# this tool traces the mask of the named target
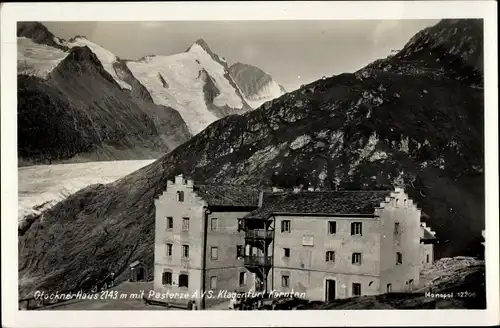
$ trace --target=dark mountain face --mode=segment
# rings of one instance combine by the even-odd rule
[[[208,184],[230,184],[291,187],[300,185],[325,189],[376,189],[393,187],[395,180],[404,182],[406,190],[424,212],[424,218],[441,239],[437,247],[437,256],[466,255],[475,253],[484,225],[484,175],[483,92],[464,59],[478,56],[472,52],[468,55],[443,56],[441,49],[433,50],[432,44],[452,45],[453,41],[435,41],[434,36],[442,36],[455,22],[444,21],[427,30],[426,38],[413,39],[399,54],[423,47],[401,60],[396,56],[374,63],[354,74],[343,74],[312,83],[261,106],[258,110],[242,115],[228,116],[214,123],[184,144],[150,165],[108,185],[94,185],[80,191],[47,211],[19,240],[19,277],[40,277],[34,285],[22,285],[21,292],[41,288],[62,290],[74,287],[88,274],[89,267],[105,268],[124,274],[127,264],[138,258],[152,268],[154,260],[154,198],[161,194],[174,175],[181,173]],[[467,29],[457,31],[461,37],[483,38],[476,21],[466,21]]]
[[[42,24],[38,22],[18,22],[17,27],[17,37],[24,37],[32,39],[36,43],[43,44],[66,51],[69,49],[62,45],[55,42],[56,37]]]
[[[251,97],[255,95],[262,86],[272,81],[272,77],[260,69],[254,66],[240,63],[236,63],[229,67],[229,72],[235,81],[240,87],[245,97]]]
[[[181,117],[175,110],[149,102],[146,93],[142,98],[135,97],[126,91],[122,91],[117,83],[103,67],[93,52],[87,47],[73,47],[67,57],[49,74],[46,80],[22,75],[18,76],[18,154],[21,163],[50,163],[68,160],[74,157],[92,160],[113,159],[133,159],[154,158],[162,155],[189,139],[190,135]]]
[[[253,100],[261,100],[261,102],[254,104],[254,107],[258,107],[264,102],[275,98],[287,92],[282,86],[277,84],[273,84],[273,78],[268,74],[259,68],[252,65],[240,63],[239,62],[232,65],[228,68],[229,75],[233,78],[236,83],[241,90],[246,99]],[[273,86],[280,89],[278,90],[274,90]]]

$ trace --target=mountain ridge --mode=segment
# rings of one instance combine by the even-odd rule
[[[173,56],[190,56],[194,58],[207,54],[216,65],[220,65],[222,69],[210,70],[206,65],[214,65],[206,60],[204,66],[196,58],[195,69],[201,80],[187,81],[194,84],[183,86],[175,82],[176,77],[157,72],[154,77],[160,79],[161,89],[147,83],[152,80],[147,74],[143,80],[133,69],[135,63],[148,62],[162,58],[162,56],[148,56],[137,61],[123,60],[104,48],[94,43],[84,36],[77,35],[66,41],[55,37],[42,23],[36,22],[20,23],[18,25],[18,76],[26,75],[49,79],[50,74],[69,56],[73,60],[77,61],[81,59],[73,56],[84,54],[70,51],[76,47],[87,47],[94,55],[86,59],[90,62],[97,60],[102,64],[92,67],[103,66],[106,74],[101,71],[94,72],[107,81],[110,76],[122,91],[126,102],[130,102],[129,95],[139,108],[148,107],[147,112],[156,107],[162,113],[156,116],[155,122],[160,116],[167,120],[166,124],[156,124],[173,131],[166,134],[172,135],[179,131],[179,135],[174,138],[179,144],[172,143],[172,138],[168,137],[158,140],[157,144],[170,144],[166,149],[163,145],[157,149],[144,150],[129,159],[135,159],[141,152],[145,159],[161,155],[163,151],[172,149],[186,140],[188,135],[195,134],[218,119],[227,115],[240,114],[252,109],[246,102],[240,90],[227,71],[227,63],[219,56],[211,51],[207,43],[202,39],[198,39],[185,52]],[[99,160],[118,159],[126,159],[126,152],[114,150],[105,155],[80,154],[70,151],[74,158],[59,157],[53,158],[41,154],[28,145],[23,144],[24,149],[20,152],[24,157],[19,160],[21,165],[39,164],[57,162],[69,162],[87,161],[81,156]],[[193,85],[199,85],[198,94],[199,104],[188,105],[194,97],[189,92]],[[41,131],[36,120],[25,120],[34,126],[26,127],[28,131],[36,130]],[[186,72],[186,67],[173,64],[172,75],[176,72]],[[66,61],[67,74],[78,74],[77,70]],[[24,82],[19,84],[20,88],[27,87],[26,80],[34,84],[34,79],[21,78]],[[67,127],[71,125],[72,117],[66,117],[68,123],[64,130],[68,133],[73,134]],[[179,121],[179,127],[172,126],[168,121]],[[38,152],[37,158],[30,158],[32,152]],[[179,92],[184,94],[185,99],[179,98]],[[172,114],[171,118],[165,116],[166,111]],[[81,92],[85,93],[88,88],[83,87]],[[175,80],[167,84],[169,77]],[[184,126],[188,126],[188,134],[184,130]],[[64,74],[59,67],[59,75]],[[24,106],[28,105],[26,101],[22,101]],[[69,144],[62,147],[68,149]],[[101,90],[92,89],[97,93]],[[21,90],[20,95],[26,94]],[[23,137],[26,141],[30,138]],[[57,94],[62,97],[60,93],[50,93]],[[31,150],[27,151],[28,146]]]
[[[31,163],[42,163],[63,162],[74,159],[116,159],[153,158],[152,154],[160,155],[171,150],[190,137],[180,117],[174,110],[137,100],[122,90],[114,78],[110,75],[90,48],[85,46],[72,48],[64,59],[44,78],[22,75],[18,75],[18,152],[22,162]]]
[[[18,37],[26,37],[32,40],[37,43],[42,44],[56,48],[65,51],[70,50],[64,44],[65,40],[55,37],[44,25],[39,22],[18,22],[17,29],[17,33],[16,31]]]

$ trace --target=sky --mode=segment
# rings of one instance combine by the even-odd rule
[[[256,66],[271,75],[275,81],[284,86],[287,91],[291,91],[299,87],[323,77],[356,71],[375,60],[389,55],[392,50],[399,50],[419,31],[438,22],[438,20],[339,20],[289,21],[278,20],[274,21],[181,21],[157,22],[42,22],[56,36],[67,40],[79,34],[109,50],[122,59],[138,59],[147,55],[169,55],[183,52],[199,38],[204,39],[212,51],[225,58],[229,65],[239,62]]]

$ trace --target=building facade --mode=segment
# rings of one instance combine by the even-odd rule
[[[198,186],[181,176],[177,176],[174,181],[168,183],[166,191],[155,201],[156,212],[155,273],[154,289],[159,292],[187,292],[193,294],[212,291],[213,295],[223,296],[221,292],[267,291],[305,294],[308,299],[326,301],[338,298],[394,292],[410,291],[418,285],[420,271],[432,263],[434,233],[420,220],[421,212],[401,187],[391,191],[342,191],[332,192],[310,191],[284,191],[276,189],[265,192],[250,188],[231,186]],[[190,299],[200,308],[228,300],[221,297]]]
[[[244,258],[245,232],[237,225],[243,217],[258,207],[258,191],[240,187],[228,186],[195,186],[192,180],[188,180],[181,176],[177,176],[174,181],[169,181],[165,192],[155,200],[155,247],[154,290],[161,296],[155,297],[160,301],[173,305],[185,306],[194,303],[199,309],[229,300],[227,295],[219,295],[220,292],[246,292],[253,287],[253,276],[245,269]]]

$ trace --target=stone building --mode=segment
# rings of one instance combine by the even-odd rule
[[[221,296],[220,292],[272,291],[301,293],[311,300],[323,300],[412,290],[419,282],[419,270],[433,262],[434,233],[420,220],[421,212],[401,187],[386,191],[285,191],[275,188],[265,191],[242,186],[198,185],[178,175],[173,182],[169,181],[165,192],[155,201],[156,211],[155,259],[154,288],[159,293],[185,293],[202,295],[204,291]],[[198,298],[170,300],[166,303],[196,303],[198,308],[205,308],[217,303],[227,301],[224,297],[200,297]]]

